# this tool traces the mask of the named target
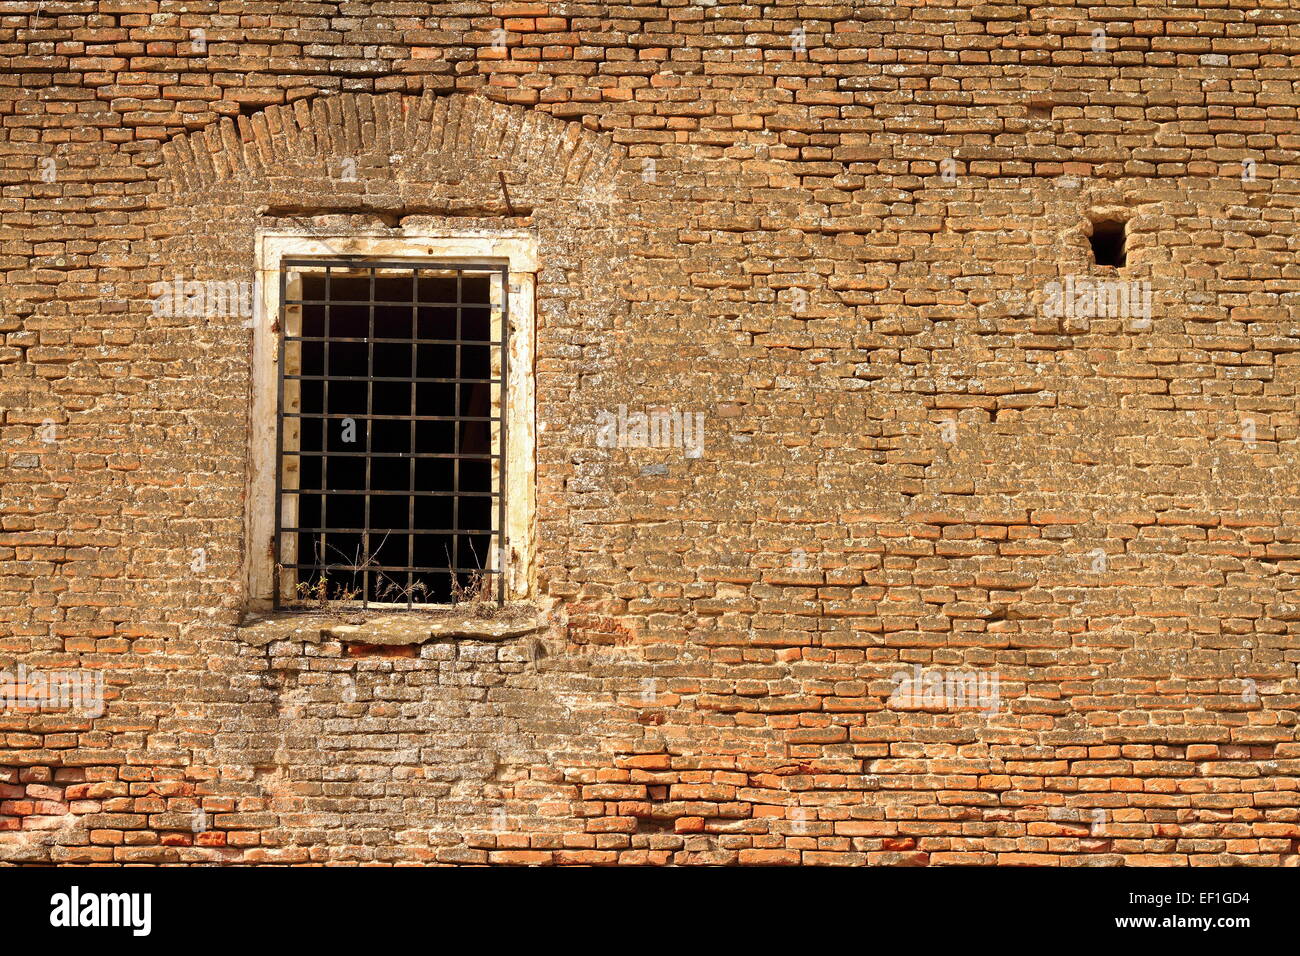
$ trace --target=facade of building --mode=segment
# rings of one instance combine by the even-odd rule
[[[0,863],[436,863],[1272,865],[1300,863],[1300,471],[1300,12],[1291,0],[1092,4],[631,2],[306,3],[16,0],[0,13]]]

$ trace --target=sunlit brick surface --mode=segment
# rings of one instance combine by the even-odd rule
[[[1300,509],[1297,460],[1300,335],[1300,14],[1289,0],[1091,5],[627,3],[204,3],[0,2],[0,673],[0,696],[17,687],[16,669],[102,672],[103,713],[0,704],[0,862],[1272,865],[1300,863]],[[239,307],[159,308],[159,284],[251,282],[258,229],[340,227],[359,230],[528,228],[537,236],[535,606],[503,610],[477,628],[385,630],[346,607],[280,630],[245,619],[252,322]],[[1124,266],[1095,265],[1092,223],[1122,224]]]

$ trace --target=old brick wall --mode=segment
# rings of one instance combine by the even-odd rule
[[[0,4],[0,667],[104,671],[109,695],[103,715],[0,708],[0,862],[449,862],[1261,864],[1300,863],[1300,598],[1296,404],[1300,364],[1300,10],[1287,0],[1105,5],[629,3],[194,3],[29,1]],[[377,650],[323,634],[265,636],[243,624],[251,331],[240,317],[191,320],[152,314],[149,287],[163,278],[251,280],[256,229],[307,223],[395,230],[403,225],[524,226],[537,234],[538,631],[499,639],[439,639]],[[703,413],[704,449],[604,447],[596,423],[618,407]],[[1068,277],[1150,285],[1150,315],[1051,315],[1045,300]],[[996,680],[993,706],[901,692],[908,674]],[[1129,260],[1117,271],[1092,264],[1091,220],[1126,220]]]

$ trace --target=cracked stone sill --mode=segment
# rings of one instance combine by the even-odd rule
[[[542,630],[549,623],[546,611],[530,603],[510,603],[494,611],[490,618],[477,609],[442,608],[414,611],[361,610],[347,611],[248,613],[237,629],[240,638],[255,647],[286,640],[316,643],[333,640],[368,645],[410,645],[448,639],[491,641],[507,640]]]

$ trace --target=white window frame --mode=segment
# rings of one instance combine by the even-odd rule
[[[350,231],[321,229],[258,230],[255,241],[257,305],[253,320],[252,387],[244,562],[245,606],[252,610],[269,610],[273,602],[275,553],[277,448],[280,281],[281,262],[286,258],[330,259],[353,255],[373,259],[508,266],[509,373],[504,397],[507,403],[505,532],[509,548],[505,590],[508,601],[529,599],[534,588],[535,440],[534,341],[536,276],[538,269],[536,236],[525,230],[511,229]]]

